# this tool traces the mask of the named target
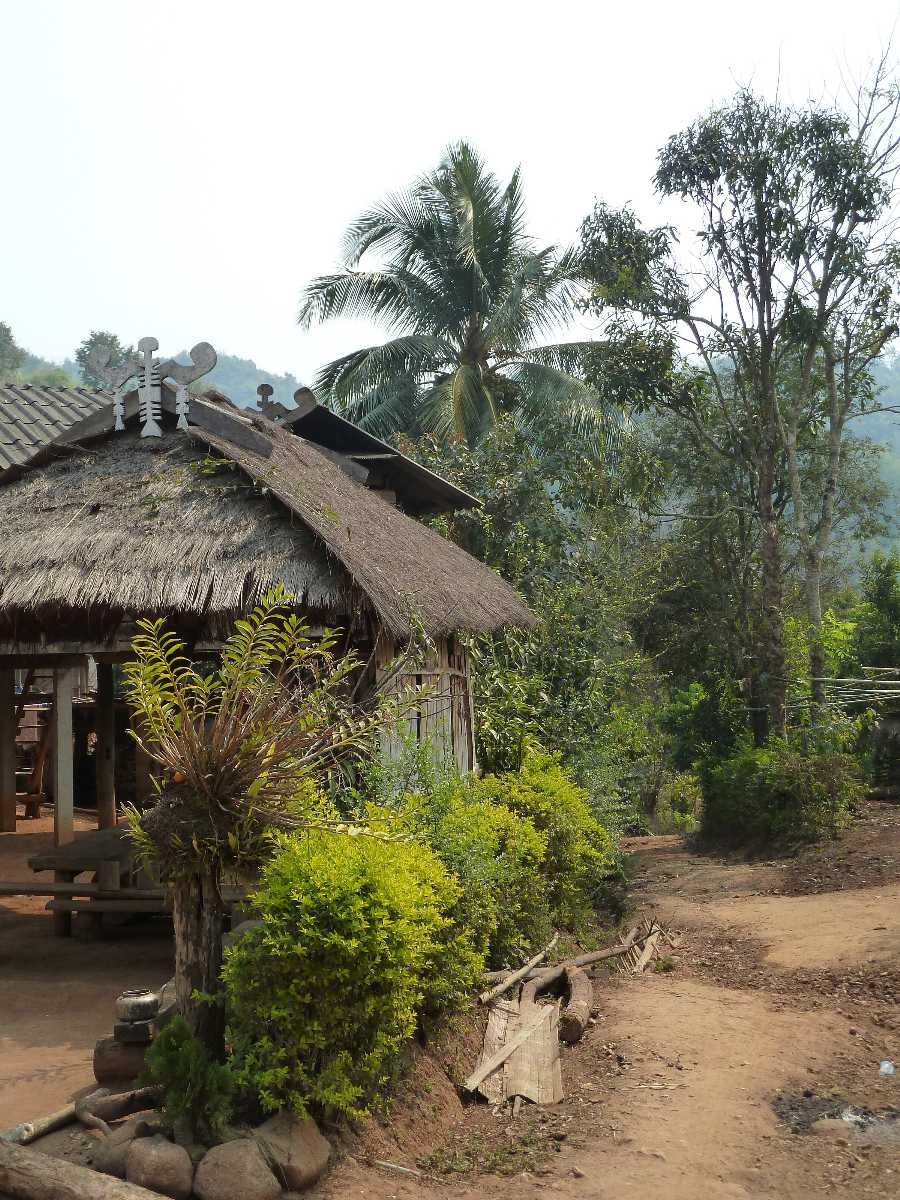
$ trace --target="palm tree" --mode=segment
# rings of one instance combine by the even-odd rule
[[[313,280],[305,290],[298,321],[304,327],[336,317],[361,317],[386,322],[393,336],[386,343],[357,350],[323,366],[313,384],[322,402],[380,436],[426,433],[478,442],[493,425],[501,411],[509,412],[524,430],[537,429],[549,406],[596,449],[605,441],[609,425],[598,394],[578,376],[579,362],[592,344],[536,345],[569,320],[582,287],[579,257],[575,250],[537,249],[526,234],[520,172],[516,170],[505,188],[465,142],[450,147],[442,164],[403,193],[392,196],[354,221],[345,235],[344,270]],[[379,269],[365,269],[361,262],[370,252],[379,258]]]

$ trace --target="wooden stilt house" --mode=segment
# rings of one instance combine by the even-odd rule
[[[71,840],[73,824],[73,691],[86,686],[94,703],[97,823],[114,824],[117,780],[113,664],[127,659],[137,618],[164,614],[199,654],[215,650],[238,616],[276,583],[283,582],[312,626],[338,626],[374,672],[385,665],[418,626],[434,641],[435,653],[418,682],[431,686],[432,696],[410,721],[409,732],[452,754],[463,771],[474,764],[471,703],[467,660],[459,635],[533,624],[533,616],[501,578],[417,519],[423,515],[476,504],[469,495],[306,399],[293,417],[244,413],[219,394],[189,396],[174,366],[146,356],[145,371],[134,391],[113,380],[114,393],[28,386],[0,388],[0,821],[0,830],[11,830],[36,779],[16,774],[16,740],[37,672],[53,679],[52,719],[46,726],[45,757],[52,770],[57,844]],[[137,762],[138,790],[147,765]]]

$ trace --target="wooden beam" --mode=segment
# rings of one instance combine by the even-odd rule
[[[54,843],[58,846],[72,842],[74,838],[74,794],[72,705],[74,672],[69,666],[54,671],[54,723],[52,748],[54,777]]]
[[[16,832],[16,714],[14,670],[0,667],[0,832]]]
[[[96,726],[97,740],[95,756],[98,828],[110,828],[116,825],[115,760],[115,705],[113,667],[109,663],[97,662],[97,685]]]

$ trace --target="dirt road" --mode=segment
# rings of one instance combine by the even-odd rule
[[[598,1020],[580,1046],[564,1053],[565,1102],[543,1112],[526,1105],[516,1122],[506,1110],[495,1115],[485,1106],[462,1108],[444,1096],[418,1095],[437,1153],[422,1160],[423,1122],[405,1121],[412,1131],[378,1153],[410,1167],[418,1159],[433,1178],[412,1178],[345,1161],[322,1189],[328,1197],[480,1197],[489,1191],[496,1200],[552,1194],[596,1200],[697,1200],[897,1197],[900,1193],[900,1121],[888,1119],[860,1131],[839,1116],[851,1105],[875,1113],[900,1113],[900,1076],[879,1075],[880,1060],[900,1061],[900,884],[900,809],[873,805],[842,842],[806,852],[799,860],[749,864],[694,854],[673,836],[634,840],[635,902],[640,912],[655,911],[679,942],[663,969],[637,977],[613,976],[595,984]],[[476,1171],[486,1166],[508,1173],[488,1176]]]
[[[172,974],[171,931],[152,922],[110,931],[102,942],[54,938],[52,917],[45,910],[46,898],[4,897],[0,901],[0,1129],[50,1113],[93,1086],[92,1051],[97,1039],[110,1033],[114,1019],[114,999],[123,989],[158,985]],[[49,847],[52,823],[47,817],[31,822],[20,822],[18,833],[0,835],[0,880],[35,880],[26,862],[28,855]],[[76,828],[90,829],[91,823],[79,820]]]

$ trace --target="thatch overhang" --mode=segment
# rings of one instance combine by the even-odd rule
[[[303,608],[344,626],[366,609],[395,637],[402,640],[418,622],[433,636],[532,625],[535,619],[508,584],[481,563],[350,476],[325,451],[261,418],[251,420],[193,401],[196,424],[184,434],[169,430],[162,439],[140,439],[135,430],[103,435],[81,446],[55,444],[51,459],[0,485],[0,637],[4,641],[30,639],[34,629],[90,623],[110,626],[129,615],[168,613],[198,620],[228,617],[249,607],[276,582],[284,582]],[[238,469],[209,469],[209,450]]]

